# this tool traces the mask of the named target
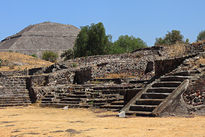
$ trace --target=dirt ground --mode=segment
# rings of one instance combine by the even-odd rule
[[[42,108],[35,106],[28,107],[2,108],[0,108],[0,137],[34,137],[32,136],[41,137],[105,137],[175,137],[205,137],[205,117],[200,116],[192,117],[174,117],[158,118],[142,117],[124,118],[120,118],[116,117],[117,113],[104,111],[104,110],[78,109],[71,109],[65,110],[57,108]]]

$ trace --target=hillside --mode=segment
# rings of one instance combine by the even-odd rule
[[[10,52],[0,52],[0,59],[4,60],[2,61],[2,65],[0,69],[0,71],[8,71],[21,70],[33,68],[39,67],[43,67],[48,66],[53,64],[53,63],[46,61],[30,56],[18,53]]]

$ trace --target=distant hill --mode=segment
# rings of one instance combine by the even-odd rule
[[[43,52],[47,50],[56,52],[60,54],[63,51],[68,49],[73,48],[75,40],[80,30],[76,27],[71,25],[67,25],[56,23],[49,22],[45,22],[39,24],[31,25],[14,35],[8,37],[1,41],[0,46],[0,51],[12,51],[21,53],[29,55],[35,54],[39,57],[41,57],[42,53]]]
[[[0,59],[2,59],[3,60],[2,65],[0,68],[0,71],[7,71],[22,70],[27,69],[40,67],[44,67],[52,65],[53,63],[46,61],[30,56],[18,53],[8,52],[0,52]]]

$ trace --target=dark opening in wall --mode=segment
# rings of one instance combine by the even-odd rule
[[[153,71],[154,65],[154,63],[150,61],[151,62],[148,62],[146,67],[145,74],[150,72]]]
[[[87,69],[82,69],[75,72],[74,81],[73,83],[75,84],[75,83],[79,84],[83,84],[88,81],[92,79],[91,75],[92,71],[91,73],[91,68],[85,68]]]
[[[29,92],[29,96],[31,101],[31,103],[35,103],[37,99],[37,97],[36,93],[35,93],[33,88],[32,87],[32,81],[31,77],[30,77],[26,79],[26,88]]]

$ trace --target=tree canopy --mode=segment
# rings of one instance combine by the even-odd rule
[[[75,57],[79,57],[95,55],[101,55],[106,54],[106,48],[109,44],[110,43],[108,34],[106,35],[104,26],[101,22],[97,24],[92,24],[89,26],[87,26],[81,27],[81,30],[77,37],[76,42],[74,46],[74,55]]]
[[[205,40],[205,30],[203,31],[202,31],[198,34],[197,39],[197,41],[204,40]]]
[[[112,42],[112,36],[110,35],[106,35],[105,29],[103,24],[101,22],[97,24],[92,24],[89,26],[87,26],[81,27],[81,31],[79,33],[75,42],[74,48],[64,52],[61,56],[65,60],[72,59],[70,58],[77,57],[82,57],[96,55],[113,54],[117,54],[134,51],[134,50],[147,47],[146,43],[142,40],[139,38],[135,38],[134,36],[122,35],[118,38],[118,40],[113,43]]]
[[[183,43],[184,43],[183,37],[184,39],[184,37],[179,30],[172,30],[172,31],[167,33],[164,38],[159,37],[161,38],[156,38],[155,46],[164,45],[170,45],[178,43],[176,42]],[[185,40],[188,41],[188,40],[189,39]]]
[[[139,38],[135,38],[134,36],[122,35],[118,38],[118,40],[114,42],[112,46],[110,48],[109,53],[112,54],[117,54],[121,53],[130,52],[140,48],[144,48],[147,47],[146,43],[142,40]]]

